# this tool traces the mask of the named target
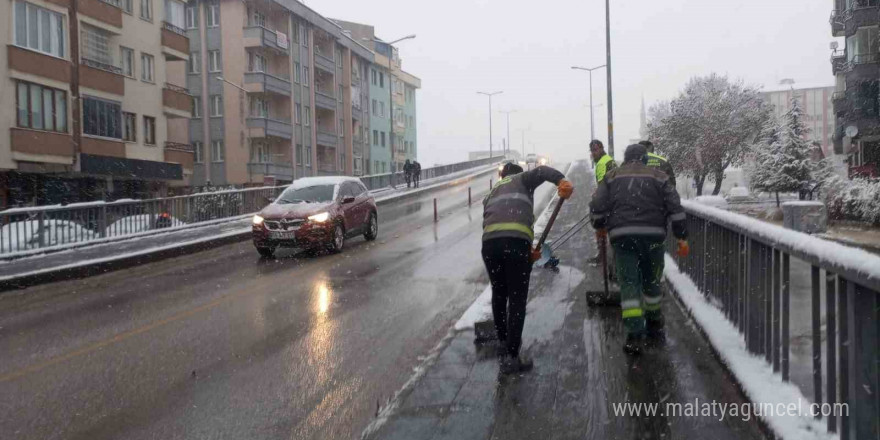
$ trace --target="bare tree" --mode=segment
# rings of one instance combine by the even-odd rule
[[[649,135],[660,153],[665,155],[678,173],[693,178],[699,196],[707,178],[711,177],[715,183],[712,194],[716,196],[720,192],[725,170],[729,167],[741,164],[746,154],[770,113],[770,108],[762,99],[757,86],[743,86],[742,81],[730,81],[727,77],[714,74],[704,77],[696,77],[690,80],[679,96],[672,100],[652,106],[650,113]]]

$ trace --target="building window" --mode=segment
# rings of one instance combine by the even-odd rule
[[[192,118],[200,118],[201,116],[201,101],[200,97],[196,96],[192,96]]]
[[[306,126],[310,126],[311,115],[311,111],[309,106],[305,106],[304,109],[304,118],[305,116],[304,125]]]
[[[266,27],[266,15],[256,10],[252,10],[249,15],[250,21],[250,26]]]
[[[184,3],[177,0],[165,0],[165,21],[173,26],[182,30],[186,25],[186,7]]]
[[[309,43],[309,32],[307,28],[305,26],[301,26],[300,28],[301,32],[301,39],[300,39],[303,46],[308,47]]]
[[[203,153],[204,155],[203,147],[203,143],[200,141],[193,141],[194,159],[194,163],[202,163],[204,160]]]
[[[83,99],[83,127],[84,134],[117,139],[122,139],[121,120],[121,105],[117,102],[103,100],[89,97]]]
[[[301,118],[302,108],[301,104],[296,104],[295,109],[295,123],[300,124],[301,122]]]
[[[338,121],[338,131],[339,137],[344,137],[344,123],[342,118],[341,117]]]
[[[300,64],[298,63],[294,63],[294,67],[293,78],[295,83],[300,83]]]
[[[372,113],[374,116],[378,116],[378,102],[374,99],[373,99],[371,104]]]
[[[154,57],[151,55],[142,52],[141,59],[142,74],[141,78],[143,81],[150,82],[154,82]]]
[[[309,78],[309,70],[307,67],[302,69],[302,84],[307,87],[310,85]]]
[[[269,148],[264,141],[253,141],[251,147],[251,155],[250,159],[251,163],[270,163],[270,159]]]
[[[210,28],[219,26],[219,4],[211,4],[207,5],[206,16],[206,25]]]
[[[267,62],[266,57],[261,54],[253,52],[248,52],[248,66],[250,72],[266,72]]]
[[[385,118],[385,107],[384,102],[379,102],[379,116],[383,118]]]
[[[380,145],[379,144],[378,139],[378,132],[377,130],[373,130],[372,135],[372,144],[376,146]]]
[[[377,72],[375,69],[371,69],[371,82],[373,86],[377,85]]]
[[[381,146],[384,147],[386,146],[386,139],[385,132],[380,132]]]
[[[120,54],[122,73],[126,76],[134,78],[134,52],[132,49],[120,46]]]
[[[211,157],[213,162],[224,162],[224,158],[225,152],[224,145],[222,140],[216,140],[211,143],[212,150],[211,148]]]
[[[60,132],[67,132],[67,109],[66,92],[27,82],[17,82],[17,123],[19,127]]]
[[[295,19],[292,24],[291,37],[292,42],[298,44],[300,40],[299,36],[300,30],[300,24]]]
[[[220,54],[220,50],[212,50],[208,51],[209,59],[209,72],[221,72]]]
[[[134,113],[124,112],[122,113],[123,125],[123,140],[129,142],[137,142],[136,133],[136,116]]]
[[[154,117],[145,116],[143,117],[144,139],[144,145],[156,145],[155,126],[156,122]]]
[[[122,0],[121,5],[122,10],[126,13],[130,15],[133,14],[133,4],[134,0]]]
[[[311,161],[312,155],[311,151],[311,147],[310,145],[305,147],[305,155],[304,159],[305,165],[310,167],[311,165]]]
[[[383,72],[379,72],[379,86],[380,88],[384,88],[384,74]]]
[[[198,29],[198,9],[195,7],[186,7],[186,25],[187,29]]]
[[[152,5],[152,0],[140,0],[140,18],[145,20],[152,21],[153,16]]]
[[[114,65],[112,54],[110,53],[109,34],[105,31],[98,28],[83,24],[81,32],[82,58],[108,65]]]
[[[191,52],[189,59],[187,63],[188,67],[188,72],[192,74],[196,74],[200,73],[200,59],[199,52]]]
[[[20,1],[16,1],[14,15],[15,41],[16,45],[58,57],[63,57],[66,38],[64,30],[64,21],[62,15],[34,5]]]
[[[222,116],[222,97],[219,95],[211,95],[211,117],[218,117]]]
[[[298,165],[302,165],[303,161],[303,148],[301,144],[296,144],[295,151],[296,164]]]
[[[269,109],[269,105],[268,101],[262,98],[252,98],[250,102],[250,117],[268,118]]]

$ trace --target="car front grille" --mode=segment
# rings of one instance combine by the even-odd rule
[[[300,219],[284,219],[282,220],[268,220],[264,221],[266,228],[271,231],[280,231],[293,230],[301,226],[306,220]]]

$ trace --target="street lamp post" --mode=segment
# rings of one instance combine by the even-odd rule
[[[488,96],[489,100],[489,142],[490,140],[489,147],[489,158],[493,157],[492,150],[493,145],[492,142],[492,96],[503,93],[503,91],[489,92],[478,92],[476,93]]]
[[[570,67],[576,70],[583,70],[589,72],[589,86],[590,108],[590,140],[595,139],[594,127],[593,108],[592,80],[592,71],[606,66],[607,65],[603,65],[590,68],[575,66]]]
[[[613,123],[612,81],[611,58],[610,25],[610,0],[606,0],[606,63],[607,67],[606,71],[607,75],[607,99],[608,121],[608,141],[609,153],[612,158],[614,157]]]
[[[515,113],[517,111],[513,110],[509,110],[507,111],[500,111],[500,113],[502,113],[506,114],[507,120],[507,138],[506,151],[504,151],[504,155],[510,152],[511,145],[509,117],[511,113]]]
[[[247,101],[248,97],[248,91],[241,86],[230,81],[221,76],[217,76],[214,78],[234,87],[240,91],[240,117],[242,126],[244,130],[246,147],[250,148],[249,130],[247,127],[245,117],[245,111],[244,107],[248,105]],[[209,157],[208,163],[206,164],[206,168],[211,166],[212,157]],[[250,165],[248,167],[248,180],[251,181]],[[208,146],[208,151],[212,150],[210,142]],[[249,150],[248,154],[251,154]]]

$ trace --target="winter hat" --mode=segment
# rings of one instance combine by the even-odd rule
[[[504,165],[501,172],[501,177],[503,178],[512,175],[518,174],[523,172],[523,168],[516,164],[508,162]]]
[[[647,150],[645,146],[640,144],[632,144],[627,147],[625,151],[624,162],[631,162],[636,161],[644,163],[646,160]]]

